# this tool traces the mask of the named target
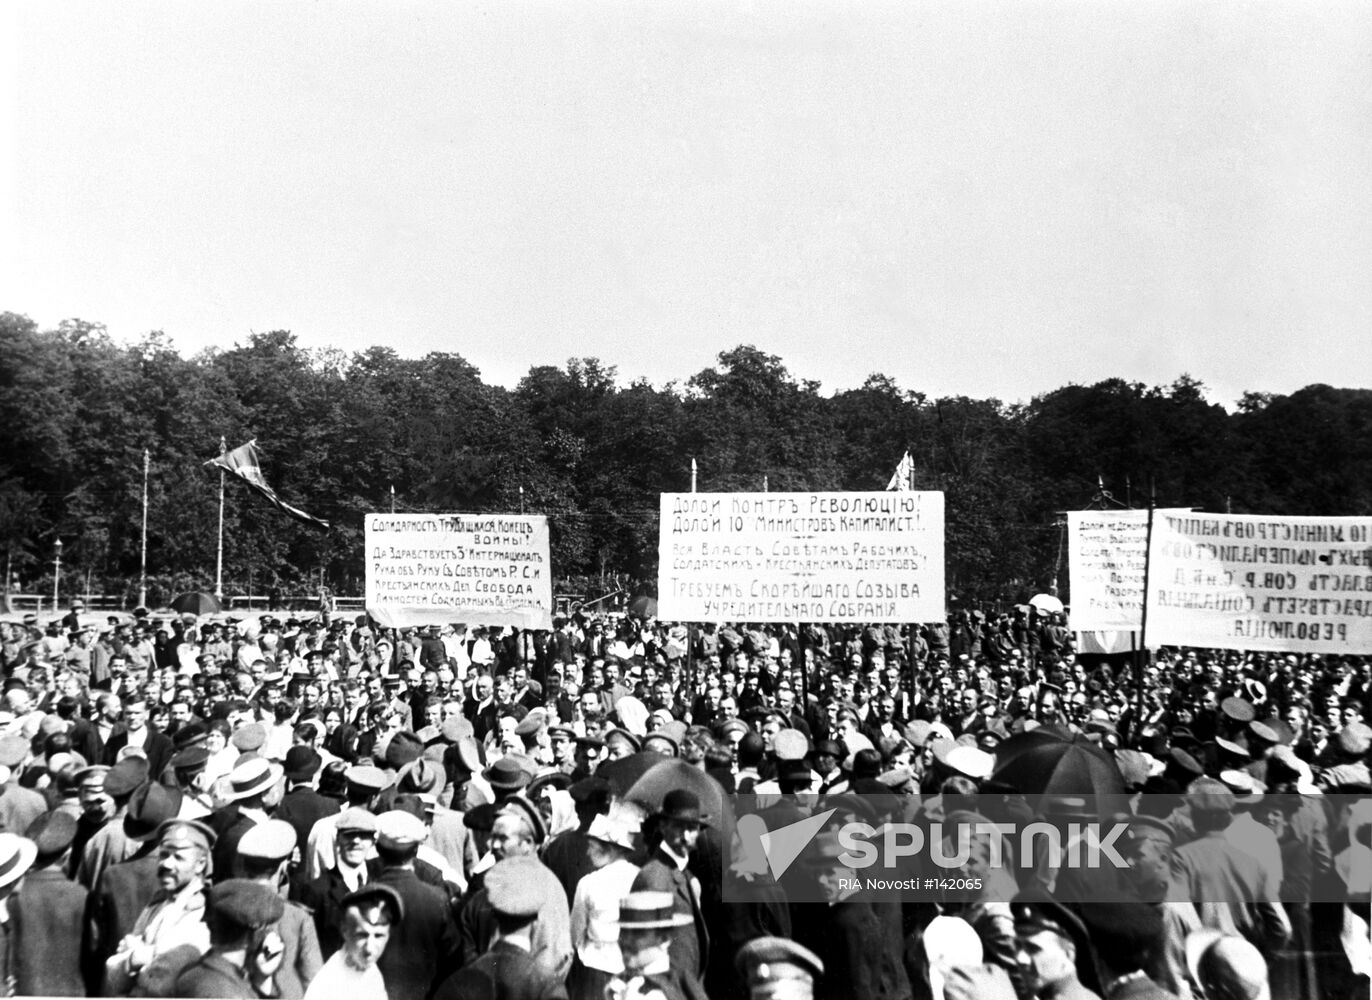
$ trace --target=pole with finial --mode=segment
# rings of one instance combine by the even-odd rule
[[[222,571],[223,567],[223,534],[225,491],[225,469],[221,464],[220,471],[219,506],[216,581],[215,596],[222,601],[223,595]],[[221,459],[227,452],[226,438],[221,436]]]
[[[396,494],[394,484],[391,484],[389,489],[390,495],[390,512],[394,515],[396,507]]]
[[[145,448],[144,453],[144,467],[142,501],[142,532],[140,566],[140,580],[138,604],[141,608],[146,606],[147,583],[146,578],[147,548],[147,530],[149,501],[148,496],[148,489],[150,466],[150,455],[149,450]]]
[[[691,492],[694,493],[697,491],[697,466],[696,459],[692,457],[691,464]]]

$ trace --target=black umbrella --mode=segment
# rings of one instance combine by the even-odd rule
[[[1125,787],[1122,774],[1112,758],[1096,744],[1077,734],[1068,737],[1060,731],[1045,728],[1014,736],[999,745],[995,753],[997,763],[992,775],[993,782],[1011,787],[1025,795],[1094,798],[1103,804],[1125,795]]]
[[[656,599],[646,595],[635,598],[629,605],[628,612],[630,616],[642,619],[657,618],[658,603]]]
[[[192,592],[182,594],[175,598],[171,605],[172,611],[199,616],[219,613],[222,609],[220,602],[213,594],[202,592]]]

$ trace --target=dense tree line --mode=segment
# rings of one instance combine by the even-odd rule
[[[1097,502],[1143,506],[1151,488],[1159,505],[1277,514],[1372,515],[1372,392],[1311,385],[1286,397],[1247,393],[1231,412],[1204,399],[1203,386],[1186,376],[1157,388],[1115,379],[1088,386],[1070,384],[1021,404],[966,397],[932,399],[875,373],[859,388],[823,395],[817,382],[793,376],[781,359],[746,345],[721,353],[715,366],[660,389],[642,380],[621,386],[615,368],[590,357],[531,369],[514,390],[488,384],[455,352],[410,359],[385,346],[354,354],[301,347],[288,331],[255,334],[242,344],[183,358],[159,332],[127,345],[115,343],[99,325],[74,320],[46,332],[21,314],[0,317],[0,543],[21,589],[50,588],[54,539],[63,540],[64,575],[91,576],[96,592],[131,594],[137,586],[144,448],[151,454],[148,562],[155,593],[208,586],[214,576],[218,473],[202,464],[218,453],[221,435],[230,448],[256,437],[268,482],[287,500],[334,523],[327,534],[293,522],[230,482],[225,517],[225,591],[303,590],[324,581],[338,593],[361,593],[363,513],[395,508],[404,511],[519,511],[549,515],[555,568],[562,577],[653,579],[656,571],[657,494],[690,488],[690,460],[697,459],[700,491],[793,490],[882,489],[906,448],[916,460],[916,487],[946,491],[949,590],[971,599],[1021,598],[1066,575],[1062,512]]]

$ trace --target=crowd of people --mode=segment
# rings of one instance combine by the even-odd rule
[[[92,615],[79,606],[58,620],[29,617],[0,626],[0,962],[8,995],[390,998],[557,997],[585,1000],[771,997],[994,1000],[1058,997],[1310,1000],[1366,994],[1371,961],[1372,817],[1357,797],[1370,795],[1372,661],[1355,658],[1168,649],[1140,664],[1078,655],[1064,614],[955,612],[948,623],[924,626],[689,626],[616,616],[572,616],[539,633],[451,624],[385,631],[366,618]],[[1048,857],[1017,857],[997,868],[974,850],[957,893],[883,894],[864,890],[836,830],[842,825],[1082,818],[1121,820],[1127,868],[1103,885]],[[1009,781],[1011,752],[1034,733],[1107,763],[1111,801]],[[824,812],[825,824],[785,876],[750,856],[739,830],[773,830]],[[655,772],[670,776],[657,795],[634,797],[635,780]]]

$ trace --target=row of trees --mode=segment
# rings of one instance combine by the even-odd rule
[[[906,448],[915,457],[917,487],[946,491],[949,589],[971,599],[1019,598],[1066,574],[1061,512],[1099,502],[1098,476],[1120,504],[1146,505],[1150,483],[1159,503],[1238,512],[1372,514],[1372,392],[1314,385],[1287,396],[1245,395],[1232,413],[1205,400],[1203,386],[1186,376],[1160,388],[1118,380],[1064,387],[1019,405],[962,396],[932,399],[875,373],[861,387],[825,396],[816,382],[794,376],[779,358],[745,345],[720,354],[716,366],[659,389],[642,380],[621,386],[614,367],[589,358],[532,368],[513,391],[489,384],[456,352],[409,359],[384,346],[354,354],[302,347],[288,331],[255,334],[241,345],[183,358],[159,332],[127,345],[115,343],[99,325],[73,320],[47,332],[22,315],[0,317],[0,542],[19,587],[50,586],[54,540],[63,540],[65,567],[93,577],[96,591],[129,593],[138,575],[144,448],[151,454],[148,568],[169,588],[206,587],[214,576],[218,475],[203,465],[220,447],[257,438],[267,479],[287,500],[334,523],[328,534],[296,524],[231,483],[225,517],[226,591],[297,589],[325,582],[339,593],[361,593],[363,514],[391,507],[405,511],[525,511],[550,516],[556,569],[562,577],[656,576],[657,493],[690,489],[690,459],[698,461],[700,491],[783,490],[882,489]]]

